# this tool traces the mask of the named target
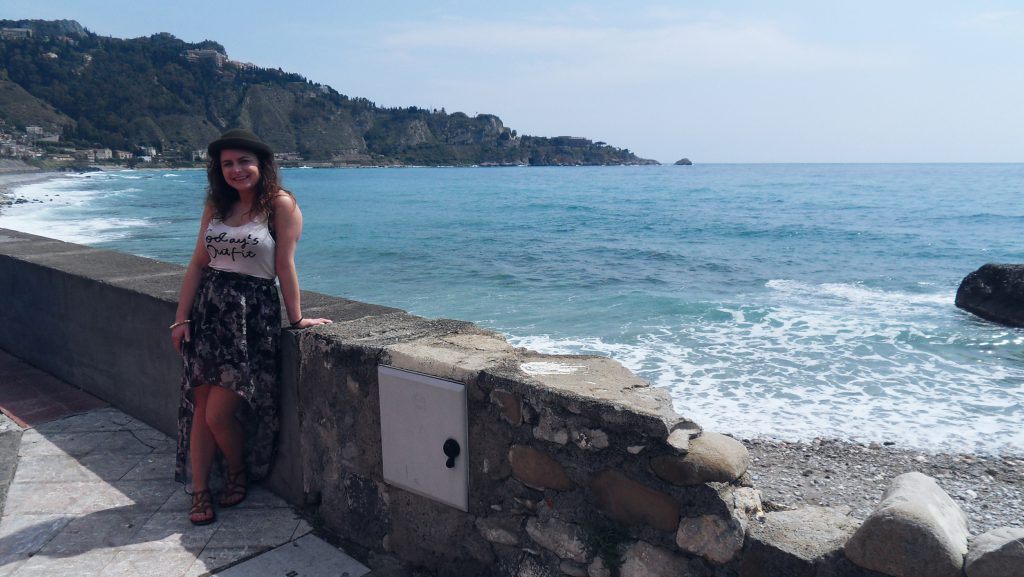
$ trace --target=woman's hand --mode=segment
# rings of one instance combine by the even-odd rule
[[[190,342],[190,335],[189,326],[187,323],[176,326],[171,329],[171,341],[176,351],[180,354],[182,353],[182,348],[183,342]]]
[[[313,326],[325,324],[329,324],[333,322],[332,320],[325,318],[302,318],[298,323],[291,325],[291,329],[302,329],[307,328]]]

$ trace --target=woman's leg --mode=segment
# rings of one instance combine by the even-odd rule
[[[242,455],[243,435],[241,424],[235,416],[235,411],[242,398],[236,393],[221,386],[211,386],[207,399],[205,410],[205,422],[215,441],[217,446],[225,456],[230,472],[240,471],[245,466]]]
[[[192,480],[193,506],[190,512],[190,520],[194,523],[204,523],[212,520],[214,513],[208,494],[208,477],[216,451],[216,442],[207,424],[206,412],[211,385],[204,385],[193,389],[191,394],[194,408],[190,437],[189,453],[192,467]],[[207,493],[204,498],[203,492]]]
[[[244,500],[246,488],[245,465],[243,454],[243,429],[235,415],[235,411],[242,399],[237,393],[223,387],[213,386],[208,396],[205,414],[207,424],[228,464],[228,478],[224,493],[220,501],[221,506],[232,506]]]

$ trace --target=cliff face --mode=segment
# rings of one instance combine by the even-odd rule
[[[473,117],[458,112],[432,111],[416,108],[381,108],[366,99],[349,97],[297,75],[229,60],[221,44],[209,41],[190,45],[164,32],[146,38],[126,39],[99,37],[73,21],[1,21],[0,28],[30,28],[32,36],[0,39],[0,117],[10,126],[43,125],[62,134],[62,140],[87,146],[99,145],[124,150],[151,145],[167,156],[188,159],[226,128],[240,126],[251,128],[280,152],[292,153],[305,160],[350,164],[654,164],[627,151],[581,138],[520,137],[496,116],[484,114]]]

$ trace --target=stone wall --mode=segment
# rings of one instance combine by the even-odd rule
[[[542,355],[510,346],[500,335],[461,321],[421,318],[396,309],[307,292],[303,294],[304,314],[334,318],[334,325],[284,333],[280,456],[269,484],[354,555],[366,558],[395,557],[408,567],[422,567],[438,575],[578,576],[881,575],[847,559],[842,548],[857,531],[857,551],[870,551],[876,530],[866,530],[841,509],[765,512],[746,472],[750,460],[743,444],[725,435],[706,431],[674,411],[666,391],[650,387],[615,361],[603,357]],[[180,364],[169,343],[167,327],[173,317],[182,270],[179,266],[0,229],[0,347],[94,394],[170,434],[174,434]],[[469,508],[464,512],[384,482],[377,369],[380,364],[464,383],[468,402]],[[905,533],[912,543],[921,540],[913,527]],[[967,551],[957,540],[952,557]],[[998,538],[988,549],[1001,550]]]

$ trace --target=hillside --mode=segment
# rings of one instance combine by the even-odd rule
[[[364,98],[350,97],[298,75],[230,60],[223,46],[215,42],[186,43],[165,32],[131,40],[98,36],[73,21],[0,21],[0,118],[9,127],[39,126],[60,136],[61,141],[84,147],[97,146],[129,151],[151,146],[166,158],[189,159],[227,127],[250,127],[279,151],[294,159],[343,165],[445,165],[496,164],[562,165],[657,164],[624,150],[578,137],[543,137],[519,135],[494,115],[483,114],[472,117],[459,112],[431,111],[418,108],[381,108]]]

